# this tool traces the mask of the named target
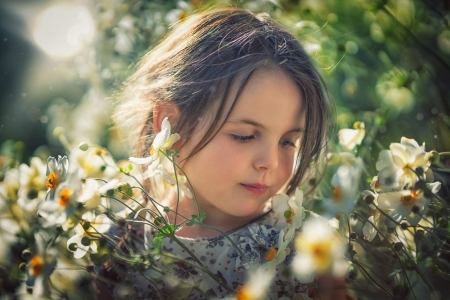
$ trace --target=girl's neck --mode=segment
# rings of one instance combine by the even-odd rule
[[[199,225],[191,226],[183,226],[176,234],[177,236],[190,238],[211,237],[222,235],[221,232],[231,232],[268,212],[271,208],[270,201],[269,201],[254,213],[248,216],[242,217],[238,217],[227,214],[213,206],[202,206],[199,202],[199,208],[200,212],[205,211],[207,216],[203,222],[206,226],[204,227]],[[197,207],[195,203],[194,199],[185,198],[180,200],[178,207],[178,211],[177,224],[181,223],[185,218],[183,217],[190,217],[193,215],[198,215]],[[176,209],[177,196],[176,192],[170,192],[163,204],[175,211]],[[175,213],[171,213],[170,220],[173,222],[175,218]],[[218,229],[219,231],[210,228]]]

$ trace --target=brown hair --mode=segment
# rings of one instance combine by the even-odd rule
[[[305,128],[296,160],[297,169],[287,187],[287,193],[291,194],[300,183],[308,168],[309,163],[317,160],[325,144],[327,127],[334,115],[334,108],[328,97],[323,79],[313,65],[297,39],[274,21],[266,14],[254,14],[246,10],[229,8],[208,11],[194,15],[176,26],[160,44],[144,56],[137,71],[125,82],[122,98],[127,100],[116,109],[115,118],[121,125],[125,124],[131,131],[131,143],[137,146],[135,153],[138,157],[146,156],[154,137],[153,124],[153,108],[157,100],[169,105],[176,105],[180,112],[172,132],[178,132],[185,139],[189,139],[202,116],[211,110],[213,103],[218,103],[217,116],[229,115],[240,94],[254,71],[261,67],[283,71],[294,80],[302,92],[305,121]],[[216,117],[205,135],[194,149],[190,156],[198,152],[213,138],[223,124],[218,124],[219,117]],[[224,111],[225,101],[233,84],[239,84],[239,90],[229,111]]]

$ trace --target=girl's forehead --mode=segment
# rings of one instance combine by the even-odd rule
[[[254,71],[247,80],[244,86],[242,86],[245,79],[245,74],[241,74],[237,76],[227,93],[226,99],[214,99],[209,109],[199,118],[196,131],[205,132],[217,121],[215,127],[217,131],[225,124],[252,123],[246,121],[253,121],[268,128],[279,125],[290,129],[298,129],[303,128],[304,119],[303,101],[302,93],[299,86],[283,71],[279,69],[271,69],[261,68]],[[222,104],[224,106],[220,114],[219,109]]]
[[[250,119],[254,118],[261,119],[261,122],[268,124],[276,122],[287,123],[287,126],[292,126],[303,127],[303,117],[304,112],[303,105],[303,98],[301,90],[295,81],[282,70],[276,70],[258,69],[251,76],[237,99],[235,98],[237,91],[235,90],[231,93],[226,101],[226,113],[233,106],[228,118],[226,122],[234,122],[234,119]],[[222,122],[226,116],[222,116]]]

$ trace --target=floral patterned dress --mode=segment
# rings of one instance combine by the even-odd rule
[[[230,233],[228,237],[220,236],[194,239],[190,238],[178,237],[179,241],[183,243],[203,264],[203,269],[199,267],[190,254],[170,238],[164,238],[163,243],[163,253],[153,263],[161,272],[157,272],[151,268],[141,271],[129,270],[128,276],[131,280],[131,290],[128,282],[126,289],[115,288],[114,297],[118,299],[211,299],[230,297],[246,283],[252,266],[264,263],[270,248],[277,248],[279,230],[276,225],[278,221],[273,210],[244,226]],[[291,298],[298,293],[306,293],[310,283],[303,283],[294,278],[286,266],[292,262],[293,251],[286,258],[283,264],[278,265],[272,284],[268,289],[268,299],[278,299],[285,296]],[[150,229],[145,230],[146,249],[150,248],[152,242],[156,235],[155,231]],[[215,276],[215,280],[204,271],[205,267]],[[241,251],[239,253],[229,239],[234,242]]]

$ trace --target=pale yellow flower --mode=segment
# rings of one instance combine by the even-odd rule
[[[338,134],[339,138],[339,142],[342,146],[348,150],[352,150],[355,146],[360,145],[365,136],[365,126],[363,122],[355,122],[353,126],[354,126],[354,129],[343,129],[339,130]]]

